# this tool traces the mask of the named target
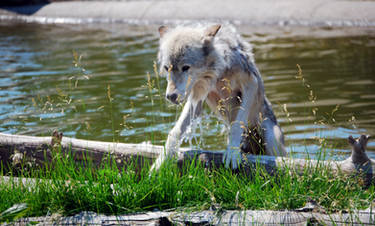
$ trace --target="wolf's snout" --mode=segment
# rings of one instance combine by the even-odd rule
[[[173,94],[166,94],[166,98],[170,101],[175,104],[178,104],[177,97],[178,99],[178,95],[175,93],[171,93]]]

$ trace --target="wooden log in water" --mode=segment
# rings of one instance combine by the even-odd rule
[[[154,145],[147,143],[133,144],[91,141],[66,137],[62,137],[62,134],[55,132],[52,137],[40,137],[17,135],[12,135],[0,133],[0,160],[2,165],[10,167],[19,161],[26,159],[32,160],[38,164],[42,164],[51,159],[51,152],[56,146],[60,146],[64,153],[70,152],[74,155],[74,159],[79,162],[84,160],[87,156],[91,158],[95,166],[100,165],[103,159],[109,154],[115,158],[119,167],[125,166],[130,159],[137,160],[140,168],[145,161],[153,161],[163,149],[163,146]],[[373,183],[375,179],[374,175],[375,169],[375,160],[368,158],[365,152],[368,136],[362,135],[359,139],[355,140],[350,135],[349,142],[352,147],[352,153],[350,157],[343,161],[324,161],[268,156],[244,155],[243,160],[242,168],[246,172],[253,172],[257,167],[261,167],[271,174],[275,173],[278,170],[286,168],[301,172],[307,167],[313,167],[321,164],[336,173],[340,172],[349,175],[356,175],[360,172],[364,177],[366,184]],[[222,159],[223,151],[190,150],[186,148],[180,148],[178,155],[178,165],[181,166],[185,163],[194,159],[198,160],[208,167],[219,167],[223,166]]]
[[[131,159],[138,161],[140,167],[144,161],[152,162],[158,155],[163,150],[163,146],[152,145],[149,143],[134,144],[124,143],[104,142],[84,140],[66,137],[62,137],[61,133],[54,132],[54,134],[50,137],[42,137],[18,135],[13,135],[0,133],[0,162],[3,166],[5,171],[13,169],[11,167],[21,162],[27,162],[38,165],[42,165],[52,160],[53,152],[60,151],[60,147],[63,154],[71,153],[75,161],[83,164],[85,163],[85,159],[90,158],[94,166],[99,166],[102,162],[109,155],[115,159],[118,167],[126,166],[126,163]]]

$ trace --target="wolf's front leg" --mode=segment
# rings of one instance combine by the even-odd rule
[[[164,151],[163,151],[155,161],[150,170],[158,170],[163,162],[167,159],[173,157],[179,149],[181,136],[183,135],[188,127],[191,123],[193,119],[200,115],[202,108],[202,101],[195,101],[189,98],[186,103],[180,116],[172,130],[169,132]]]
[[[232,122],[230,130],[229,139],[229,143],[225,152],[223,156],[223,162],[227,168],[231,165],[232,169],[237,169],[242,160],[240,151],[240,147],[242,136],[242,132],[244,127],[245,129],[247,125],[247,118],[243,117],[244,111],[239,111],[238,114],[241,117],[237,117],[236,121]]]
[[[242,138],[243,131],[248,127],[248,121],[250,112],[252,107],[255,100],[255,96],[257,92],[257,86],[256,80],[252,80],[256,84],[250,87],[246,86],[241,89],[243,90],[242,97],[240,107],[239,107],[235,121],[231,122],[231,125],[229,137],[229,143],[226,151],[223,156],[223,163],[225,163],[225,166],[228,167],[231,165],[232,169],[237,169],[242,160],[242,157],[240,151],[240,146]],[[258,117],[254,115],[253,117]]]

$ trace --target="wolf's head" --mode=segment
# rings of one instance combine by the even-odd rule
[[[172,29],[162,26],[159,28],[160,38],[160,46],[158,55],[158,59],[160,66],[161,74],[166,75],[168,83],[166,94],[166,98],[173,103],[176,104],[183,102],[186,97],[189,96],[191,91],[197,83],[202,82],[199,78],[205,75],[210,68],[211,61],[210,63],[209,56],[213,48],[213,40],[222,25],[214,25],[209,27],[179,27]]]

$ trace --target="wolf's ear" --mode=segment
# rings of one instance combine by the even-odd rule
[[[221,27],[221,26],[219,23],[218,25],[214,25],[209,27],[205,30],[205,36],[208,37],[214,37],[217,33]]]
[[[209,55],[209,53],[212,48],[212,41],[215,36],[221,27],[221,25],[214,25],[209,27],[204,31],[203,44],[203,49],[204,55]]]
[[[168,31],[168,27],[167,27],[163,25],[164,26],[160,26],[158,29],[160,36],[160,37],[164,37],[162,36]]]

